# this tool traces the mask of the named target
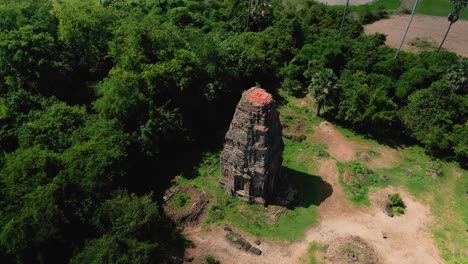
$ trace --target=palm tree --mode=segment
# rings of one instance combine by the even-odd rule
[[[322,68],[313,73],[311,79],[310,84],[308,88],[310,92],[314,97],[317,101],[316,116],[320,116],[320,112],[322,108],[325,104],[329,97],[334,95],[338,87],[337,82],[337,78],[332,69],[326,68]]]
[[[349,0],[347,0],[344,10],[342,19],[339,33],[339,40],[341,37],[342,31],[346,15],[347,15],[347,11],[349,4]]]
[[[396,53],[395,56],[395,58],[397,58],[399,53],[401,49],[408,32],[416,11],[419,1],[420,0],[416,0],[415,4],[414,5],[410,19],[408,24],[403,38],[400,44],[399,48]]]
[[[468,4],[468,0],[450,0],[454,5],[454,11],[449,14],[448,19],[450,23],[448,28],[440,45],[438,49],[439,52],[445,41],[452,26],[459,18],[459,12],[461,11],[462,7],[466,7]]]

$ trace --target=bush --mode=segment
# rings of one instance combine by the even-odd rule
[[[391,208],[394,215],[400,215],[405,213],[405,207],[406,207],[401,197],[398,193],[397,193],[390,195],[390,197],[389,198],[391,202]]]
[[[220,261],[216,260],[214,256],[210,255],[206,256],[206,260],[205,258],[207,264],[220,264]]]

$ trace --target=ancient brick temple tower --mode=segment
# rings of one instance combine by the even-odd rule
[[[279,119],[279,115],[276,104],[271,95],[261,88],[253,87],[243,93],[240,101],[237,106],[230,128],[225,137],[225,142],[224,149],[221,155],[221,177],[219,181],[220,186],[226,189],[230,194],[239,196],[250,202],[264,203],[269,201],[273,198],[281,185],[284,185],[284,181],[280,177],[280,172],[284,147],[282,139],[282,128]]]

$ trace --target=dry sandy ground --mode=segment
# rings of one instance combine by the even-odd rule
[[[330,5],[344,5],[346,4],[346,0],[318,0],[318,2],[324,3]],[[370,3],[374,1],[372,0],[350,0],[350,5],[360,5]]]
[[[407,37],[403,46],[403,50],[418,51],[419,49],[409,44],[409,43],[417,38],[425,40],[437,47],[439,46],[448,27],[449,23],[445,17],[437,17],[421,15],[416,15],[413,20]],[[378,32],[387,35],[387,39],[386,44],[394,48],[398,48],[405,32],[410,16],[408,15],[394,15],[388,19],[380,20],[372,24],[365,26],[365,34],[373,34]],[[468,57],[468,21],[464,20],[458,20],[452,27],[444,44],[443,48],[456,53],[464,57]]]
[[[415,264],[431,264],[444,263],[441,258],[432,238],[426,229],[431,220],[430,209],[415,201],[405,190],[396,190],[392,188],[380,189],[370,195],[373,205],[369,207],[355,207],[346,199],[338,179],[338,171],[335,160],[344,161],[353,159],[355,152],[364,148],[360,143],[351,141],[342,135],[329,124],[322,124],[317,130],[313,140],[318,140],[329,145],[328,151],[334,159],[320,160],[318,174],[333,187],[333,194],[319,206],[319,222],[306,231],[304,239],[290,242],[268,241],[263,241],[259,247],[263,252],[261,256],[257,256],[238,249],[229,243],[224,237],[225,232],[219,227],[215,227],[209,232],[202,231],[200,227],[192,227],[186,230],[187,237],[194,242],[195,248],[187,250],[187,255],[201,259],[208,254],[212,254],[223,263],[282,264],[301,263],[307,254],[308,246],[315,241],[325,245],[337,238],[352,235],[357,235],[374,247],[382,263]],[[388,194],[398,191],[407,205],[406,215],[392,218],[386,215],[382,206],[383,200]],[[391,166],[398,154],[395,150],[381,150],[382,154],[373,167]],[[249,242],[253,242],[256,238],[240,231]],[[382,231],[388,235],[387,239],[382,238]]]

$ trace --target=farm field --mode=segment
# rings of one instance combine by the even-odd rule
[[[445,18],[420,15],[416,15],[414,19],[405,42],[403,46],[403,50],[413,51],[428,50],[432,50],[437,49],[447,29],[448,23]],[[381,33],[387,35],[386,44],[398,49],[409,19],[409,15],[394,15],[388,19],[384,19],[365,26],[365,34]],[[443,48],[456,53],[461,56],[468,57],[468,44],[468,21],[461,20],[454,24],[444,44]]]
[[[396,10],[401,7],[411,12],[415,2],[415,0],[373,0],[350,0],[350,4],[351,6],[350,11],[361,11],[367,9],[377,9]],[[453,11],[453,4],[448,0],[421,0],[418,6],[416,13],[422,15],[438,16],[443,17],[447,17],[449,13]],[[330,5],[344,5],[346,2],[346,0],[317,0],[320,2]],[[468,20],[468,11],[465,7],[460,13],[460,19]]]

